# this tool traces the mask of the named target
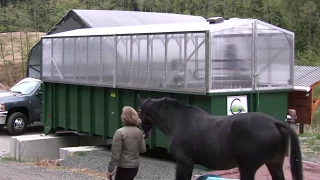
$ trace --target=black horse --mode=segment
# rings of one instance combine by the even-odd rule
[[[196,106],[184,105],[171,98],[166,97],[158,99],[149,98],[143,101],[138,94],[137,99],[139,105],[142,128],[145,133],[149,133],[153,126],[162,131],[167,136],[169,143],[169,152],[176,161],[176,180],[184,180],[191,179],[193,171],[194,164],[202,165],[212,170],[225,170],[237,167],[239,168],[241,180],[254,180],[256,171],[265,163],[271,175],[273,180],[284,180],[283,167],[284,158],[287,151],[289,137],[291,140],[291,153],[290,160],[292,176],[294,180],[303,180],[301,152],[297,135],[286,123],[279,121],[268,115],[263,113],[253,112],[229,116],[213,116],[205,112]]]

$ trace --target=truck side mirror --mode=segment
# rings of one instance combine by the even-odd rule
[[[36,93],[37,96],[42,96],[42,91],[40,90],[39,89]]]

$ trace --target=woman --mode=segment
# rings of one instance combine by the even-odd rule
[[[141,130],[137,126],[142,122],[139,118],[138,114],[132,107],[126,106],[122,109],[122,113],[121,117],[122,121],[124,127],[117,130],[114,135],[113,140],[111,151],[112,152],[111,159],[110,164],[109,162],[107,177],[111,180],[111,175],[117,165],[117,172],[116,170],[115,180],[132,180],[137,175],[139,166],[140,164],[139,153],[143,153],[146,152],[146,148],[144,136]]]

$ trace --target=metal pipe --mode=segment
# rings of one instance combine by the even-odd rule
[[[86,55],[86,79],[88,82],[89,75],[88,71],[89,67],[88,69],[89,65],[89,49],[88,51],[89,45],[89,39],[87,36],[86,40],[87,40]]]
[[[128,60],[128,40],[127,36],[125,40],[125,44],[126,58],[126,64]]]
[[[73,51],[74,49],[74,55],[73,70],[74,70],[73,75],[73,79],[75,82],[76,76],[76,55],[77,57],[76,48],[76,44],[77,46],[76,40],[77,39],[73,38],[74,42],[73,46],[74,45]]]
[[[130,71],[129,69],[130,73],[130,84],[129,82],[130,86],[132,86],[132,71],[133,65],[132,61],[133,57],[133,39],[131,35],[130,38]]]
[[[290,60],[290,76],[292,87],[294,87],[294,68],[295,52],[294,53],[295,45],[295,36],[293,33],[292,37],[292,41],[288,43],[291,45]]]
[[[188,39],[187,34],[184,34],[184,89],[187,89],[187,58],[186,60],[187,56],[187,51]]]
[[[61,72],[62,76],[65,76],[63,70],[64,70],[63,66],[64,68],[64,57],[65,53],[64,50],[65,42],[65,38],[62,38],[62,43],[61,50],[62,54],[61,52],[62,57],[61,62]]]
[[[257,76],[256,67],[257,62],[256,55],[256,22],[254,21],[252,25],[252,55],[251,66],[252,76],[253,74],[252,79],[252,88],[255,92],[257,86],[256,81],[256,74]]]
[[[251,85],[252,91],[250,93],[250,111],[255,111],[254,107],[253,92],[254,91],[256,90],[256,81],[255,83],[256,76],[255,67],[256,61],[255,57],[256,39],[256,26],[255,22],[253,22],[252,27],[252,50],[251,55],[252,53],[251,62],[251,67],[252,81],[251,79],[252,87]]]
[[[51,53],[50,54],[51,58],[50,63],[51,75],[50,79],[52,79],[53,75],[52,71],[53,73],[53,65],[52,64],[53,60],[52,62],[53,56],[53,46],[54,42],[53,44],[53,39],[51,39]],[[46,47],[45,45],[46,49],[48,49],[47,46]],[[47,50],[48,52],[50,51],[48,50]]]
[[[113,76],[113,88],[117,87],[116,86],[116,85],[117,77],[116,79],[117,73],[116,69],[117,65],[117,48],[118,40],[116,35],[114,35],[114,61]]]
[[[167,77],[167,73],[168,69],[167,67],[168,55],[168,51],[167,47],[168,43],[168,36],[169,35],[165,34],[165,40],[164,44],[165,48],[165,70],[164,74],[165,72],[165,77],[163,78],[164,80],[165,81]],[[167,85],[165,84],[167,83],[164,83],[164,87],[165,89]]]
[[[208,31],[205,33],[205,37],[204,40],[206,41],[205,48],[206,57],[205,58],[205,65],[206,69],[205,74],[205,84],[206,90],[204,91],[209,92],[212,88],[212,69],[211,46],[211,35],[210,31]],[[197,45],[198,43],[198,38],[197,40]]]
[[[102,41],[102,37],[100,37],[100,80],[101,84],[102,82],[103,77],[102,79],[103,76],[103,70],[102,55],[102,46],[103,42]]]
[[[183,59],[181,58],[182,56],[182,48],[181,46],[182,42],[181,44],[182,39],[181,41],[181,36],[179,36],[179,60]]]
[[[148,88],[149,80],[149,57],[150,59],[149,54],[150,41],[149,43],[150,39],[149,41],[149,35],[147,35],[147,72],[146,70],[147,74],[147,80],[146,85]]]
[[[150,45],[151,51],[151,59],[152,69],[150,73],[151,77],[152,80],[153,70],[153,61],[154,63],[153,59],[154,61],[153,54],[153,39],[152,37]]]
[[[256,41],[257,37],[257,21],[255,20],[254,19],[253,23],[254,45],[254,49],[253,47],[254,53],[254,67],[255,81],[255,85],[254,90],[258,89],[257,93],[256,94],[256,102],[255,111],[258,111],[259,105],[259,76],[260,73],[257,74],[257,51],[256,47],[257,39]]]
[[[139,36],[138,41],[138,79],[140,79],[140,37],[142,36]]]
[[[195,54],[195,67],[196,77],[198,77],[199,73],[198,69],[199,69],[198,65],[199,61],[198,60],[199,57],[198,52],[199,54],[198,50]],[[195,40],[195,42],[193,41],[194,39],[191,40],[194,42],[195,48],[196,50],[198,43],[198,37],[196,37]]]

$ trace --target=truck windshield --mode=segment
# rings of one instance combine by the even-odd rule
[[[35,81],[31,81],[27,82],[23,82],[19,84],[16,85],[9,90],[13,92],[18,92],[22,94],[28,94],[32,92],[39,84],[39,82]]]

